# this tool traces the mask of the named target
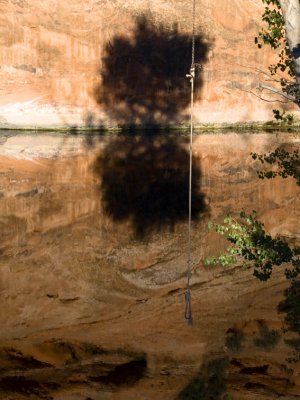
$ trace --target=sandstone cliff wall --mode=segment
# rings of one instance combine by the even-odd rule
[[[122,123],[184,123],[187,119],[189,92],[189,84],[185,76],[190,63],[191,2],[180,0],[147,0],[142,1],[130,0],[71,0],[67,1],[49,0],[1,0],[0,5],[0,127],[14,126],[69,126],[113,125]],[[196,91],[196,118],[198,123],[244,122],[271,119],[273,103],[264,103],[248,92],[254,90],[262,76],[258,69],[265,70],[272,56],[267,50],[258,50],[254,43],[254,38],[259,29],[262,5],[260,0],[219,0],[215,2],[208,0],[198,0],[196,12],[196,61],[204,66],[198,76]]]
[[[192,227],[191,246],[193,328],[187,325],[184,318],[188,235],[185,215],[188,175],[188,144],[183,136],[132,137],[106,136],[87,143],[85,135],[16,135],[8,131],[0,143],[0,398],[21,400],[62,399],[126,400],[139,399],[173,400],[187,398],[253,400],[299,400],[300,386],[300,363],[287,362],[299,337],[282,329],[283,314],[276,312],[287,284],[283,266],[274,268],[271,281],[260,283],[252,274],[251,269],[206,267],[202,264],[206,255],[217,255],[224,245],[219,236],[208,232],[208,220],[219,221],[227,214],[237,216],[241,208],[250,213],[254,206],[271,235],[280,234],[299,243],[300,192],[293,179],[265,181],[257,179],[257,164],[248,156],[251,151],[264,152],[278,145],[282,148],[297,148],[300,139],[291,134],[216,134],[197,135],[194,144],[193,202],[204,197],[206,209],[193,207],[195,214]],[[206,363],[223,359],[223,368],[211,366],[204,384],[194,384],[205,379]],[[141,354],[146,363],[143,368],[132,363],[131,358],[140,359]],[[191,396],[177,396],[190,383]],[[216,391],[226,387],[227,395]],[[291,304],[285,299],[285,310]]]

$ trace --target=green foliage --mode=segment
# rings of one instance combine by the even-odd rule
[[[274,266],[278,266],[284,263],[288,263],[285,273],[286,278],[290,281],[290,285],[284,292],[285,299],[278,306],[278,312],[285,313],[285,324],[286,330],[295,333],[297,337],[286,340],[287,344],[293,348],[293,355],[287,361],[294,362],[300,362],[300,356],[300,246],[291,246],[279,237],[274,238],[266,232],[264,224],[257,219],[256,211],[249,215],[241,211],[239,221],[230,216],[225,217],[223,224],[210,223],[210,228],[227,239],[231,244],[224,253],[217,257],[210,257],[205,260],[206,265],[215,265],[220,264],[225,267],[234,264],[240,257],[242,265],[254,267],[254,275],[262,281],[269,280]],[[263,164],[276,165],[277,171],[258,171],[258,177],[270,179],[278,176],[285,178],[292,176],[300,187],[300,151],[289,152],[279,148],[272,152],[264,154],[251,153],[253,159],[258,160]],[[261,325],[260,332],[260,337],[255,339],[255,344],[266,349],[273,349],[279,340],[279,333]],[[228,339],[229,345],[239,344],[237,338],[233,335]]]
[[[288,95],[291,101],[295,102],[296,104],[300,105],[300,95],[299,86],[295,80],[294,60],[287,41],[286,34],[285,23],[279,0],[261,0],[265,5],[265,7],[262,19],[265,24],[255,39],[255,43],[257,44],[258,48],[262,48],[263,45],[267,45],[278,52],[278,60],[276,64],[271,64],[268,68],[272,76],[273,76],[279,73],[286,73],[285,77],[281,77],[277,82],[280,82],[282,91]],[[272,110],[277,112],[274,115],[276,119],[290,124],[293,120],[291,115],[284,116],[275,110]],[[285,79],[287,75],[294,79],[292,80]]]
[[[261,179],[271,179],[279,176],[285,179],[289,176],[293,177],[296,181],[297,185],[300,185],[300,151],[295,149],[292,153],[280,148],[276,148],[273,152],[263,154],[251,153],[251,155],[254,160],[259,160],[263,164],[275,165],[277,168],[277,170],[262,171],[258,171],[258,177]]]
[[[280,110],[274,109],[272,110],[273,112],[274,117],[277,121],[281,121],[283,123],[290,125],[294,122],[294,118],[293,114],[286,114],[286,112],[284,111],[280,112]]]
[[[274,238],[266,232],[264,224],[257,219],[257,215],[254,210],[251,214],[247,215],[245,212],[241,212],[239,221],[230,216],[225,217],[223,224],[209,223],[210,229],[225,237],[231,244],[224,253],[216,257],[210,257],[205,260],[205,265],[221,265],[225,267],[235,264],[238,260],[238,257],[241,257],[243,266],[248,267],[254,267],[254,275],[263,282],[270,278],[272,272],[273,266],[278,266],[283,263],[290,262],[293,258],[294,252],[285,241],[278,237]]]
[[[275,75],[278,71],[285,72],[285,71],[292,77],[294,77],[293,59],[286,39],[285,23],[279,1],[277,0],[261,0],[266,6],[262,18],[266,25],[259,33],[258,37],[255,37],[255,42],[260,49],[263,45],[263,44],[268,45],[273,49],[278,49],[280,50],[278,55],[279,59],[277,63],[269,66],[270,75]],[[283,89],[287,84],[286,80],[283,80]]]

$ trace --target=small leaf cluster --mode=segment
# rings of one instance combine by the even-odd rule
[[[279,1],[275,0],[274,1],[270,0],[261,0],[267,5],[262,16],[262,20],[267,23],[267,28],[265,31],[264,29],[259,33],[259,37],[264,44],[269,44],[274,50],[281,46],[282,40],[285,36],[284,20],[282,14],[280,6]],[[256,42],[259,48],[263,47],[259,42],[258,38],[256,38]],[[275,6],[273,9],[269,7],[271,4]]]
[[[281,87],[283,92],[287,94],[289,96],[293,98],[293,102],[299,106],[300,106],[300,87],[298,83],[296,82],[291,81],[281,77],[280,81]],[[284,111],[282,114],[283,117],[282,121],[288,123],[288,124],[293,122],[293,116],[290,114],[286,114],[286,116]],[[291,63],[290,67],[291,71],[293,67],[293,61],[291,57],[289,61]],[[274,114],[274,109],[273,112]]]
[[[295,256],[294,251],[285,240],[279,237],[274,238],[266,232],[264,224],[257,219],[257,215],[255,211],[248,215],[243,210],[240,214],[240,219],[239,221],[228,215],[222,224],[211,223],[210,228],[227,239],[231,244],[224,253],[216,257],[210,257],[205,260],[205,265],[221,265],[225,267],[235,264],[238,260],[238,257],[241,257],[243,266],[248,267],[254,267],[253,275],[262,281],[266,281],[270,278],[274,266],[278,266],[284,263],[292,262]],[[293,273],[292,269],[289,273]]]
[[[251,153],[251,155],[254,160],[259,160],[263,164],[275,165],[277,170],[261,171],[257,172],[259,179],[272,179],[279,176],[285,179],[290,176],[296,180],[296,184],[300,187],[300,151],[297,149],[292,152],[289,152],[281,148],[277,148],[272,152],[263,154]]]
[[[266,28],[262,28],[257,37],[255,37],[255,42],[260,49],[264,44],[269,45],[273,50],[280,49],[278,62],[269,66],[270,75],[275,75],[279,69],[282,73],[286,71],[291,77],[294,77],[293,59],[286,38],[285,24],[279,0],[262,0],[263,3],[266,4],[262,19],[266,24]]]
[[[294,118],[293,114],[286,113],[285,111],[280,112],[280,110],[276,109],[271,110],[273,111],[274,118],[278,121],[280,121],[289,125],[293,124]]]

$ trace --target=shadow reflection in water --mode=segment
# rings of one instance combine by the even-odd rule
[[[111,140],[98,157],[95,164],[95,172],[100,178],[101,185],[102,205],[105,213],[117,222],[131,220],[136,237],[143,237],[151,232],[167,228],[172,230],[177,223],[188,219],[189,166],[189,154],[185,139],[170,135],[159,135],[148,136],[119,136]],[[201,191],[201,172],[197,160],[193,156],[192,211],[193,220],[197,220],[201,214],[207,211],[204,199],[204,195]]]
[[[107,145],[96,161],[95,170],[100,178],[102,205],[104,212],[115,222],[131,221],[136,238],[164,228],[173,230],[176,223],[187,220],[188,216],[189,166],[189,155],[184,139],[175,135],[165,134],[161,127],[186,117],[190,101],[190,85],[186,75],[190,68],[191,56],[191,36],[180,31],[177,26],[167,26],[156,23],[150,18],[144,15],[136,19],[133,30],[129,36],[118,35],[105,45],[99,73],[99,81],[94,90],[95,99],[110,119],[122,126],[122,136],[115,137]],[[200,187],[201,172],[195,158],[193,164],[192,216],[195,221],[206,211],[204,197]],[[205,64],[211,44],[202,33],[195,38],[195,58],[197,63]],[[198,73],[195,82],[195,98],[199,97],[203,83],[202,74]],[[135,136],[130,136],[130,131],[138,126],[156,130],[151,136],[146,130]],[[87,144],[93,146],[92,140]]]

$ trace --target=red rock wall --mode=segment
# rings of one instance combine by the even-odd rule
[[[0,92],[0,126],[52,126],[114,125],[118,123],[182,123],[187,120],[189,88],[182,69],[190,63],[189,57],[191,22],[191,1],[173,0],[124,1],[120,0],[70,0],[66,2],[55,0],[2,0],[0,4]],[[255,89],[261,77],[256,68],[265,70],[270,61],[270,54],[265,50],[258,50],[253,41],[259,29],[262,8],[261,0],[219,0],[215,2],[207,0],[197,0],[196,5],[196,32],[205,48],[197,61],[203,64],[197,93],[196,122],[206,123],[239,122],[271,119],[274,104],[261,101],[248,92]],[[148,54],[153,63],[147,69],[147,46],[157,40],[157,53]],[[147,32],[142,33],[138,25],[141,18],[145,20]],[[123,48],[132,50],[132,54],[121,55]],[[176,68],[166,64],[168,58]],[[141,43],[146,40],[146,49]],[[154,71],[156,64],[160,71]],[[170,47],[174,52],[169,55]],[[110,65],[114,71],[109,70]]]

